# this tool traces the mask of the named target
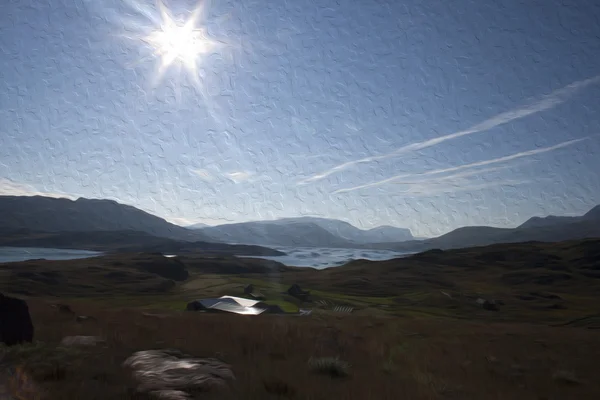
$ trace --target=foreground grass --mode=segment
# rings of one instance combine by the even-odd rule
[[[332,316],[317,315],[311,317],[269,316],[249,317],[164,311],[159,315],[148,315],[137,309],[114,309],[85,302],[69,303],[77,314],[93,315],[97,321],[75,322],[72,316],[62,315],[45,300],[29,300],[35,327],[37,344],[0,350],[5,353],[3,364],[21,365],[30,372],[47,399],[76,400],[133,399],[131,392],[132,383],[120,365],[134,351],[170,347],[201,357],[217,357],[230,364],[237,378],[230,390],[204,395],[205,399],[255,399],[286,398],[309,399],[511,399],[591,399],[600,397],[600,384],[596,378],[600,347],[597,332],[579,328],[538,326],[523,324],[488,324],[446,319],[382,317]],[[67,335],[99,335],[107,340],[96,347],[72,349],[59,347],[60,340]]]

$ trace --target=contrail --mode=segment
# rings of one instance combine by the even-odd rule
[[[458,138],[464,136],[486,131],[496,127],[555,107],[563,103],[571,96],[581,89],[600,82],[600,74],[595,77],[575,82],[554,91],[531,104],[499,114],[467,129],[439,137],[420,142],[413,143],[402,147],[392,152],[377,156],[372,156],[340,164],[328,170],[299,181],[298,184],[301,185],[320,180],[332,174],[346,169],[354,165],[390,158],[409,152],[423,149],[437,145],[446,141]]]
[[[384,184],[396,181],[400,179],[411,177],[419,177],[445,173],[458,171],[466,169],[489,165],[513,160],[534,155],[548,152],[568,146],[588,139],[589,137],[578,139],[576,139],[560,143],[556,145],[543,148],[516,153],[511,155],[493,159],[447,168],[429,171],[423,173],[413,174],[407,174],[397,175],[380,181],[354,187],[334,191],[333,194],[345,193],[356,190],[373,187],[380,186]]]
[[[429,185],[441,183],[446,183],[453,180],[460,180],[464,178],[491,172],[495,172],[506,169],[513,168],[518,165],[523,165],[531,162],[533,160],[529,160],[522,162],[504,166],[485,168],[474,170],[461,172],[454,174],[441,177],[434,177],[433,179],[401,182],[394,181],[394,184],[409,185]]]
[[[530,180],[502,180],[502,181],[482,183],[481,184],[465,185],[450,185],[443,187],[433,188],[416,186],[408,189],[395,195],[417,195],[411,197],[424,196],[429,196],[444,193],[456,193],[460,192],[478,190],[503,186],[515,186],[533,182]]]

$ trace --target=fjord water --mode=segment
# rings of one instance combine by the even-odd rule
[[[352,260],[361,259],[376,261],[388,260],[407,256],[410,253],[404,253],[388,250],[349,249],[345,248],[323,248],[299,247],[269,246],[269,247],[286,253],[286,256],[252,256],[252,258],[263,258],[279,262],[287,266],[306,267],[321,269],[343,265]]]
[[[286,253],[286,256],[243,256],[250,258],[262,258],[277,261],[287,266],[310,267],[320,269],[342,265],[354,259],[364,259],[376,261],[402,257],[409,254],[385,250],[346,249],[334,248],[323,248],[289,247],[276,246],[270,247]],[[102,255],[103,253],[90,251],[67,249],[11,247],[0,247],[0,263],[24,261],[34,259],[63,260],[87,258]],[[176,255],[165,255],[171,257]]]
[[[102,253],[90,251],[69,249],[39,248],[15,247],[0,247],[0,263],[24,261],[35,259],[60,260],[64,260],[86,258],[102,255]]]

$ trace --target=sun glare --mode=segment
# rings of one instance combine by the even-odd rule
[[[198,66],[203,56],[209,53],[215,48],[217,43],[209,38],[205,28],[198,24],[204,10],[202,5],[198,6],[185,21],[177,21],[161,0],[157,1],[161,19],[160,27],[141,39],[151,47],[154,53],[159,59],[159,64],[157,80],[159,80],[169,67],[176,64],[185,68],[196,85],[199,86]]]
[[[144,40],[153,47],[156,55],[161,56],[161,65],[164,69],[169,66],[175,61],[179,61],[191,71],[195,71],[197,63],[202,55],[208,53],[212,48],[214,44],[211,40],[207,38],[203,29],[196,27],[198,13],[197,9],[186,22],[180,25],[170,16],[162,3],[160,3],[163,23],[160,29],[153,32]]]
[[[209,63],[206,57],[216,52],[222,57],[221,51],[225,48],[238,47],[226,37],[220,37],[217,41],[208,36],[206,19],[210,0],[202,0],[195,9],[186,15],[174,17],[174,13],[165,5],[164,0],[156,0],[156,8],[139,0],[123,0],[139,15],[150,21],[151,25],[135,19],[121,20],[127,31],[118,36],[141,43],[145,51],[150,49],[150,53],[129,65],[133,68],[150,59],[154,59],[156,63],[155,70],[149,80],[151,90],[155,90],[169,69],[173,70],[168,79],[174,91],[175,97],[178,101],[182,100],[182,88],[194,88],[197,95],[214,121],[220,121],[218,106],[208,93],[207,88],[208,71],[215,70],[209,65],[201,66]],[[229,17],[229,13],[223,16],[212,19],[210,24],[217,26]],[[182,71],[187,77],[186,82],[182,81]]]

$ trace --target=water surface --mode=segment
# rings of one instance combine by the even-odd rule
[[[69,249],[39,248],[21,247],[0,247],[0,263],[23,261],[35,259],[60,260],[65,260],[87,258],[101,255],[104,253],[98,252],[81,250]]]

